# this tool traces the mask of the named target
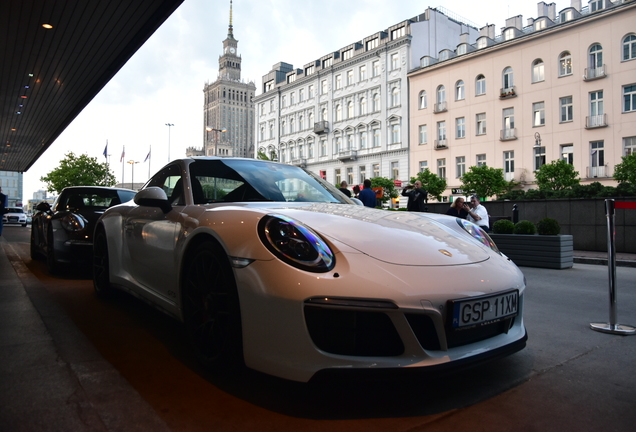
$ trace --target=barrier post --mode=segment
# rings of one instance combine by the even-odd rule
[[[615,240],[615,200],[606,198],[605,203],[607,222],[608,269],[610,302],[609,323],[591,323],[589,327],[593,330],[606,333],[622,335],[631,335],[636,334],[636,328],[632,326],[617,324],[616,291],[616,263]],[[623,208],[632,208],[630,207],[620,207]]]

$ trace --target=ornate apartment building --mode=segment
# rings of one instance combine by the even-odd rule
[[[219,67],[218,78],[214,83],[205,83],[204,90],[203,133],[204,137],[202,149],[188,148],[186,154],[190,156],[202,155],[209,156],[215,156],[254,157],[254,98],[256,87],[253,82],[247,83],[241,80],[241,57],[238,53],[238,42],[233,35],[232,12],[232,2],[230,2],[230,19],[227,37],[223,42],[223,53],[219,57]]]
[[[427,169],[447,179],[446,199],[452,196],[452,189],[461,187],[461,178],[470,166],[486,165],[503,169],[506,179],[520,182],[526,190],[534,186],[534,173],[541,165],[561,158],[573,164],[584,184],[597,181],[610,186],[616,184],[612,177],[614,166],[621,162],[621,157],[636,150],[636,1],[591,0],[583,8],[580,0],[572,0],[570,6],[557,13],[555,4],[538,3],[538,18],[530,20],[522,27],[522,16],[510,17],[496,38],[494,26],[482,27],[477,41],[422,58],[417,68],[409,72],[411,173]]]
[[[409,149],[410,145],[408,89],[407,74],[423,57],[436,55],[441,50],[453,50],[461,43],[474,44],[478,35],[477,28],[438,10],[429,8],[423,14],[401,22],[305,64],[302,69],[283,62],[276,64],[262,80],[262,93],[255,98],[257,152],[282,162],[305,167],[336,185],[345,179],[350,185],[361,184],[364,179],[380,176],[405,181],[409,180]]]

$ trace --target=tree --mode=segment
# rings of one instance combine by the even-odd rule
[[[461,179],[462,183],[462,188],[465,193],[474,193],[479,196],[484,198],[502,194],[507,191],[510,185],[505,179],[503,173],[503,169],[489,167],[485,164],[480,166],[471,166]]]
[[[379,199],[383,203],[388,201],[392,198],[397,198],[399,195],[395,187],[393,180],[387,178],[381,177],[375,177],[370,179],[372,184],[372,188],[375,187],[383,187],[383,197]]]
[[[636,185],[636,153],[633,153],[627,156],[623,156],[621,162],[615,166],[614,175],[615,180],[621,183],[631,183],[632,185]]]
[[[579,173],[573,168],[575,167],[562,159],[554,160],[547,164],[542,165],[535,173],[535,179],[540,191],[556,191],[570,188],[579,184]]]
[[[47,184],[47,191],[59,193],[66,187],[73,186],[112,186],[116,184],[116,179],[113,173],[110,171],[107,163],[98,163],[96,157],[90,157],[85,154],[83,154],[78,157],[72,152],[65,154],[65,159],[61,160],[59,166],[39,179]]]
[[[429,196],[441,201],[441,196],[447,187],[447,183],[445,179],[440,177],[433,173],[427,168],[423,171],[418,173],[416,177],[412,177],[410,181],[413,183],[418,180],[420,180],[422,184],[422,188],[426,190]]]

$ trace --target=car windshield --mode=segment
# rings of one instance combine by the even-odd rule
[[[134,191],[123,191],[108,189],[73,189],[75,190],[65,191],[61,194],[55,207],[56,211],[73,210],[103,210],[111,206],[116,205],[131,200],[134,196]]]
[[[10,213],[23,213],[23,210],[19,208],[7,208],[7,212]]]
[[[221,201],[226,202],[259,201],[292,202],[298,201],[352,204],[333,186],[311,173],[299,167],[264,161],[254,160],[225,159],[223,160],[197,160],[189,165],[192,182],[193,197],[196,204],[208,203]]]

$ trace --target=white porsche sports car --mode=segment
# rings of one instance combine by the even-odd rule
[[[424,368],[437,371],[509,354],[524,348],[527,337],[522,317],[525,282],[522,272],[505,256],[501,254],[487,234],[473,223],[443,215],[380,210],[357,205],[333,186],[302,168],[263,160],[195,157],[173,161],[152,177],[130,202],[106,210],[97,223],[94,239],[93,275],[95,291],[102,296],[114,288],[126,290],[184,323],[199,360],[209,366],[242,362],[250,368],[291,380],[308,382],[317,372],[336,369]]]

